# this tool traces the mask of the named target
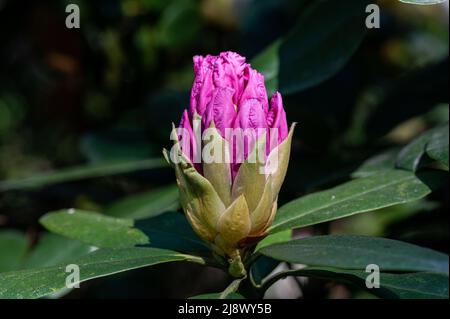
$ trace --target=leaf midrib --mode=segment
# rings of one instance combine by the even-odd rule
[[[316,208],[312,210],[308,211],[303,214],[300,214],[285,220],[280,223],[270,227],[269,232],[275,228],[279,228],[280,226],[290,222],[300,217],[303,217],[323,209],[329,208],[330,207],[341,203],[367,194],[381,189],[387,187],[406,181],[409,179],[414,179],[416,176],[406,176],[405,178],[396,180],[390,183],[379,186],[371,189],[342,199]],[[369,209],[359,210],[362,212],[373,209]],[[383,208],[382,204],[379,208]]]

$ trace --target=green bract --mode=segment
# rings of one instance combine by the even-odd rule
[[[248,248],[267,235],[267,230],[276,215],[278,193],[285,177],[289,161],[291,143],[295,125],[294,123],[290,130],[288,137],[269,154],[265,163],[249,159],[256,158],[258,151],[265,151],[265,135],[259,138],[253,150],[249,155],[247,160],[241,164],[232,184],[229,163],[206,163],[202,165],[203,175],[197,171],[194,165],[181,151],[175,128],[172,132],[172,137],[175,141],[171,154],[164,149],[165,157],[174,168],[179,189],[181,204],[188,220],[195,232],[204,240],[210,244],[212,248],[217,254],[229,259],[231,275],[240,276],[244,274],[243,266],[238,267],[239,271],[234,271],[237,259],[238,264],[248,256]],[[215,147],[228,150],[227,143],[213,126],[209,129],[214,131],[213,137],[209,142]],[[273,167],[269,168],[270,163]]]

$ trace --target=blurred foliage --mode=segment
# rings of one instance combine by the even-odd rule
[[[142,219],[137,226],[143,231],[164,233],[179,216],[161,214],[178,208],[173,186],[173,174],[161,161],[161,149],[169,144],[170,122],[178,123],[182,110],[189,104],[189,90],[193,79],[192,56],[230,50],[242,53],[265,75],[269,92],[277,88],[282,92],[289,121],[300,122],[294,141],[289,173],[279,199],[281,205],[303,195],[335,186],[352,178],[367,177],[392,168],[448,170],[448,156],[434,152],[429,138],[446,125],[447,136],[443,132],[437,137],[448,144],[449,97],[448,92],[448,3],[431,6],[418,6],[391,0],[380,0],[382,28],[368,30],[354,22],[363,16],[364,1],[350,1],[344,5],[338,1],[296,0],[58,0],[2,0],[0,6],[0,210],[0,271],[23,269],[33,266],[53,266],[67,258],[58,247],[64,246],[67,254],[78,257],[90,250],[87,245],[47,234],[38,221],[45,212],[71,207],[88,211],[99,211],[110,216]],[[446,182],[425,199],[302,229],[298,234],[364,234],[399,239],[448,253],[448,176]],[[227,275],[215,270],[174,265],[166,268],[145,269],[88,283],[67,297],[184,297],[218,291],[225,286]],[[77,2],[81,11],[81,29],[65,29],[65,5]],[[268,257],[255,273],[268,273],[277,265]],[[119,289],[121,280],[131,284],[128,295]],[[163,224],[161,229],[145,219],[154,216]],[[175,288],[177,280],[186,283],[183,288]],[[348,289],[357,298],[361,290]],[[156,284],[149,286],[142,283],[151,279]],[[184,223],[179,232],[187,231]]]

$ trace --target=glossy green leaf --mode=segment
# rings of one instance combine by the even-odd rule
[[[155,216],[167,211],[176,211],[179,207],[179,197],[177,185],[169,185],[143,193],[129,196],[123,199],[118,201],[107,207],[104,213],[111,216],[123,218],[142,219]]]
[[[254,281],[258,284],[278,266],[280,262],[277,260],[264,256],[260,256],[254,263],[251,267],[251,275]],[[290,241],[292,238],[292,229],[287,230],[283,231],[269,235],[259,242],[255,248],[256,254],[261,248],[275,244]]]
[[[352,173],[351,178],[361,178],[370,176],[376,174],[378,174],[394,169],[399,150],[397,149],[393,149],[374,156],[365,161]]]
[[[69,239],[52,233],[45,233],[39,237],[39,241],[27,256],[22,268],[18,268],[13,270],[28,269],[43,267],[54,266],[69,260],[83,256],[96,249],[95,247],[89,246],[78,241]],[[53,299],[58,299],[66,295],[73,290],[69,288],[65,288],[55,293],[46,296],[46,298]]]
[[[394,299],[447,299],[449,295],[448,289],[449,283],[449,278],[447,274],[443,274],[426,272],[402,273],[392,273],[380,272],[380,287],[369,289],[366,285],[366,278],[371,273],[360,270],[339,269],[328,267],[307,267],[302,269],[293,271],[288,271],[278,275],[278,279],[289,276],[302,276],[318,278],[347,283],[351,283],[381,298]],[[266,289],[277,280],[271,280],[271,283],[263,287]]]
[[[273,244],[278,243],[289,241],[292,239],[292,232],[291,228],[286,230],[282,231],[276,233],[270,234],[263,239],[259,242],[258,243],[255,249],[255,252],[259,251],[262,248]]]
[[[150,246],[153,247],[168,249],[184,252],[194,252],[209,251],[209,249],[205,242],[198,237],[192,229],[186,218],[183,214],[175,212],[169,212],[158,216],[144,220],[135,221],[135,227],[144,233],[150,238]]]
[[[321,266],[348,269],[361,269],[365,270],[367,265],[372,264],[377,264],[382,272],[393,271],[426,271],[444,273],[448,273],[449,269],[449,256],[426,248],[399,241],[382,238],[350,235],[327,235],[304,238],[265,247],[260,250],[261,253],[272,258],[293,263],[305,264],[309,266]]]
[[[75,181],[90,178],[128,173],[141,170],[152,169],[164,167],[168,165],[161,159],[148,159],[146,160],[140,160],[124,162],[99,164],[68,168],[53,172],[35,176],[23,179],[15,180],[0,181],[0,191],[20,189],[37,188],[65,182]]]
[[[72,209],[68,209],[49,213],[40,218],[40,223],[50,231],[57,234],[70,238],[75,239],[94,246],[104,248],[119,248],[132,247],[136,245],[148,244],[150,239],[141,231],[133,227],[135,223],[130,219],[122,219],[110,217],[95,213]]]
[[[28,248],[28,242],[24,234],[20,232],[13,230],[0,230],[0,272],[3,272],[21,268],[26,253]]]
[[[429,194],[431,190],[429,185],[435,176],[433,173],[424,173],[418,177],[410,172],[399,170],[393,170],[385,173],[354,180],[328,190],[311,194],[300,198],[288,203],[280,208],[272,225],[268,230],[272,233],[278,232],[286,229],[290,229],[312,225],[382,208],[398,204],[405,203],[419,199]]]
[[[341,280],[349,281],[381,298],[396,299],[448,299],[449,293],[449,278],[447,274],[442,274],[426,272],[404,273],[390,273],[380,272],[380,287],[369,289],[365,286],[365,281],[369,273],[357,270],[335,269],[331,268],[307,267],[295,275],[310,276],[324,279]]]
[[[117,249],[107,249],[99,250],[80,258],[71,260],[56,266],[0,273],[0,299],[13,298],[39,298],[56,292],[66,288],[66,279],[70,272],[66,272],[67,265],[75,265],[79,266],[80,272],[80,282],[129,270],[153,265],[163,263],[178,261],[189,261],[203,263],[201,258],[182,254],[168,250],[164,250],[155,248],[136,248]]]
[[[396,167],[408,170],[415,171],[419,168],[424,156],[426,152],[427,146],[431,141],[434,141],[434,146],[432,150],[431,149],[432,154],[436,154],[437,159],[442,158],[444,161],[445,157],[445,143],[447,147],[447,162],[448,164],[448,124],[447,126],[434,128],[422,134],[407,145],[399,152],[396,162]],[[447,130],[447,136],[444,135]],[[445,141],[446,136],[447,137],[447,141]]]
[[[318,84],[336,74],[347,62],[360,45],[367,31],[365,24],[367,14],[365,9],[369,1],[363,0],[354,0],[344,1],[326,0],[313,2],[300,17],[295,27],[283,40],[280,47],[279,85],[280,91],[284,94],[297,92]]]
[[[365,8],[369,1],[363,0],[353,0],[343,3],[330,0],[316,2],[310,5],[300,17],[296,25],[286,36],[275,41],[252,60],[252,66],[264,75],[266,88],[269,94],[278,89],[284,94],[293,93],[307,89],[335,75],[347,62],[359,46],[365,36],[367,29],[364,23],[366,17]],[[311,34],[310,30],[316,30]]]
[[[446,125],[435,130],[431,137],[431,140],[427,144],[425,148],[427,155],[433,159],[441,163],[448,171],[449,165],[449,125]]]
[[[252,67],[262,74],[264,78],[266,89],[269,95],[278,89],[279,60],[279,50],[282,40],[280,39],[273,43],[259,54],[251,60]]]
[[[251,276],[253,280],[256,284],[260,284],[268,275],[274,271],[276,267],[280,264],[280,261],[274,259],[266,256],[262,256],[258,258],[258,260],[251,266],[250,270]]]
[[[94,250],[94,247],[84,244],[76,240],[72,240],[52,233],[45,233],[40,238],[37,244],[28,255],[25,264],[25,268],[29,269],[33,268],[53,266],[71,259],[83,256]]]

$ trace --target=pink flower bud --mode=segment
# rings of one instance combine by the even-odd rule
[[[248,252],[245,248],[251,246],[266,235],[276,213],[278,193],[286,175],[294,126],[289,131],[281,95],[278,91],[274,93],[269,104],[263,76],[246,63],[244,58],[234,52],[225,52],[217,56],[194,56],[195,79],[192,89],[189,109],[183,112],[179,128],[172,130],[171,138],[175,142],[171,152],[164,150],[165,159],[174,167],[180,194],[180,201],[187,218],[195,232],[219,255],[229,258],[229,273],[236,277],[244,276],[246,271],[242,262]]]
[[[267,155],[288,136],[289,130],[280,92],[275,92],[272,97],[269,106],[267,94],[264,83],[264,77],[245,62],[245,58],[234,52],[224,52],[216,56],[194,56],[194,63],[195,78],[191,92],[190,105],[189,111],[184,112],[179,126],[185,128],[192,133],[194,114],[198,114],[201,119],[201,134],[206,129],[210,128],[212,123],[219,132],[221,136],[228,141],[233,151],[231,163],[233,180],[242,161],[238,159],[237,153],[242,152],[244,161],[252,149],[257,139],[261,134],[256,133],[252,138],[247,138],[243,146],[244,149],[240,149],[235,140],[226,135],[226,129],[253,129],[257,132],[266,131],[266,145]],[[192,162],[194,158],[199,158],[197,152],[201,152],[201,147],[195,144],[195,140],[193,136],[188,146],[186,141],[181,143],[181,148],[185,154]],[[276,129],[277,138],[275,142],[270,143],[273,130],[270,129]]]

